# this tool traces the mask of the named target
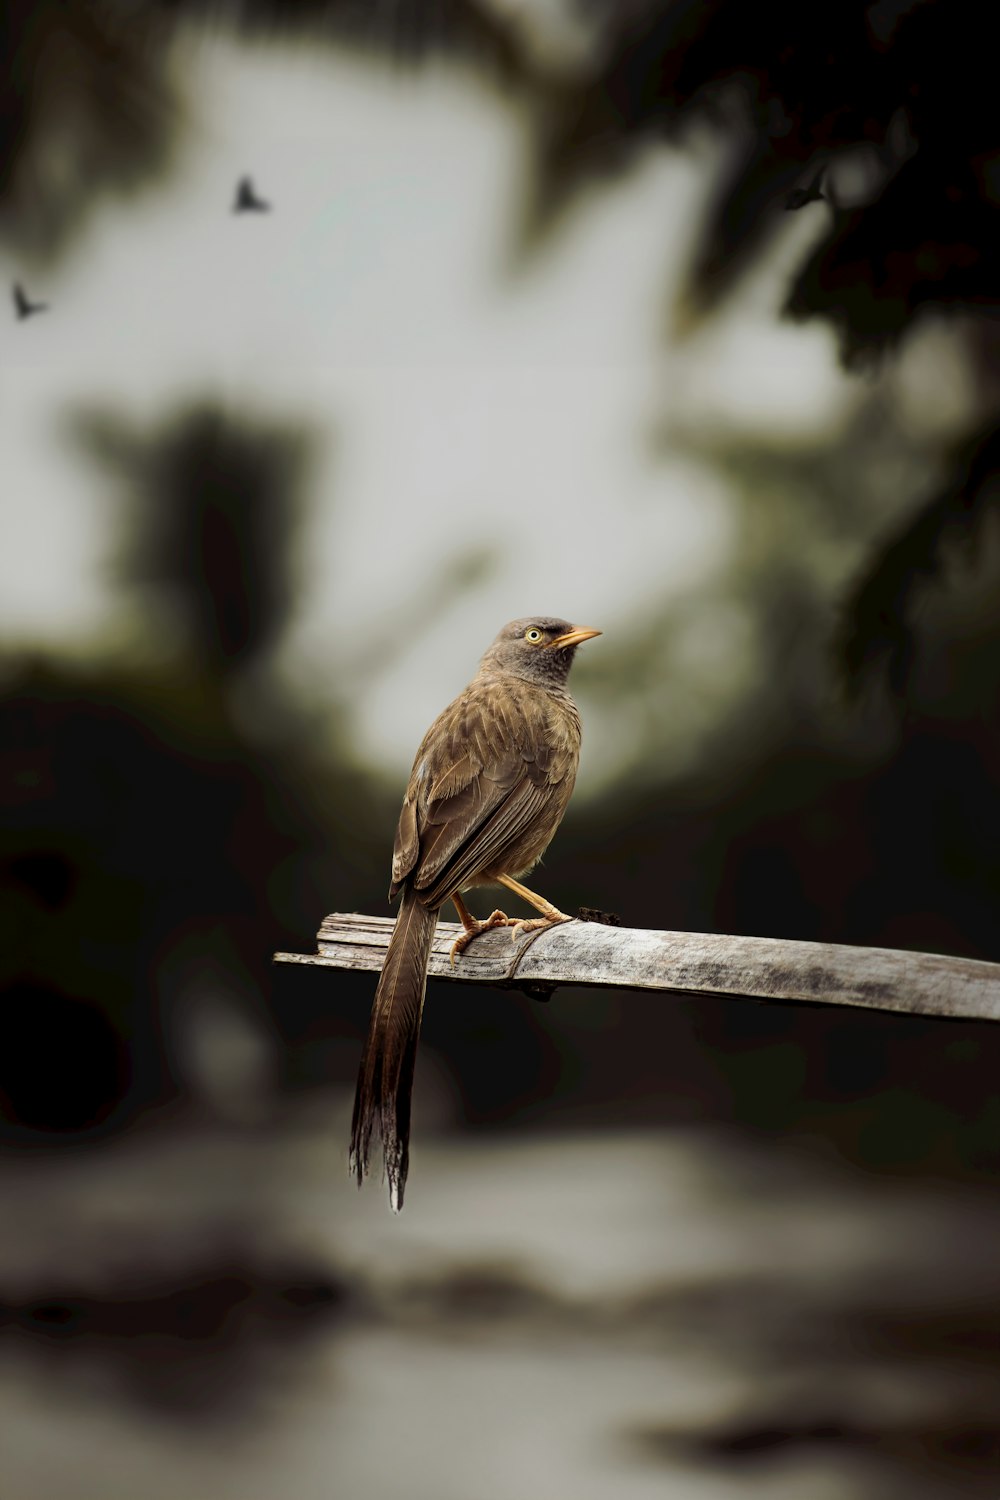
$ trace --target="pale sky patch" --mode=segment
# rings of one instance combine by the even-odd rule
[[[318,431],[301,606],[284,649],[286,668],[321,694],[356,640],[377,633],[389,599],[413,598],[437,561],[481,544],[496,558],[493,574],[359,689],[355,706],[363,750],[391,766],[405,766],[428,720],[468,678],[480,653],[506,618],[539,610],[614,631],[650,602],[709,578],[724,565],[733,538],[726,489],[708,467],[658,450],[649,437],[658,422],[748,424],[812,437],[849,399],[823,331],[774,326],[774,307],[759,295],[687,345],[665,342],[665,305],[706,180],[696,154],[649,153],[626,179],[584,199],[536,258],[512,270],[528,149],[527,128],[512,103],[455,67],[400,71],[321,47],[249,48],[217,37],[191,45],[191,96],[198,110],[175,178],[135,204],[108,209],[58,273],[28,288],[53,306],[45,316],[0,327],[0,489],[9,544],[0,555],[0,631],[10,639],[63,644],[106,629],[120,606],[104,576],[118,512],[110,481],[58,436],[70,409],[104,403],[140,426],[159,424],[180,401],[212,398],[238,413],[299,420]],[[230,213],[235,181],[248,172],[273,213],[241,217]],[[7,282],[24,273],[3,262]]]

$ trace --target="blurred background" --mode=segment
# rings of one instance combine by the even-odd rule
[[[0,20],[0,272],[11,296],[0,329],[0,886],[0,1363],[2,1500],[263,1500],[276,1494],[503,1500],[524,1496],[824,1500],[995,1494],[1000,1445],[999,1033],[990,1025],[562,989],[551,1001],[432,985],[417,1070],[412,1177],[404,1215],[393,1219],[376,1180],[359,1196],[345,1172],[351,1096],[374,980],[270,965],[274,950],[309,952],[327,911],[383,912],[395,818],[415,744],[506,619],[537,610],[602,628],[573,671],[586,734],[577,794],[545,865],[544,891],[561,906],[610,909],[627,924],[913,948],[998,961],[1000,678],[999,126],[984,11],[965,0],[739,4],[737,0],[161,0],[10,0]]]

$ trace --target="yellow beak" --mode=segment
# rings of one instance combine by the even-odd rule
[[[585,627],[574,627],[552,640],[549,644],[550,648],[560,648],[577,645],[589,639],[599,636],[602,631]]]

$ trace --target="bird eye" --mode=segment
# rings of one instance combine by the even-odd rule
[[[534,627],[531,627],[526,630],[524,638],[530,642],[536,643],[542,639],[542,631]]]

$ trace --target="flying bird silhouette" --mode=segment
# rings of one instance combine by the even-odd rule
[[[48,310],[48,304],[31,301],[20,284],[15,283],[13,287],[13,299],[18,320],[24,320],[35,314]]]
[[[237,184],[236,196],[232,211],[236,213],[243,212],[269,212],[271,205],[257,196],[254,190],[251,178],[244,175]]]
[[[803,186],[797,186],[788,193],[785,202],[785,210],[790,211],[796,211],[813,202],[824,200],[825,195],[822,190],[823,183],[826,172],[826,163],[819,168],[807,184]]]

